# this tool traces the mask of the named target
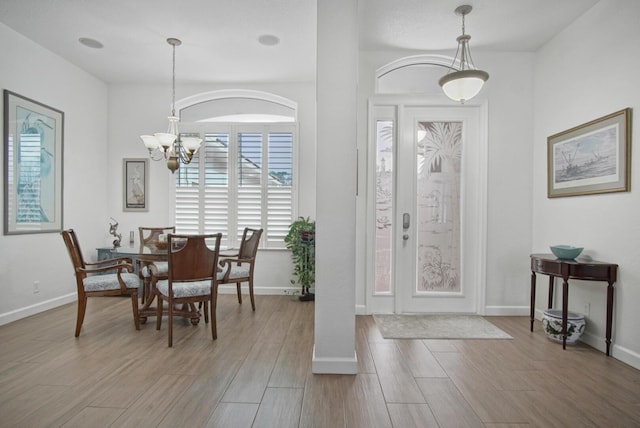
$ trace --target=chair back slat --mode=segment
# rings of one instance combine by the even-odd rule
[[[153,241],[158,240],[160,235],[167,235],[175,232],[175,226],[169,226],[167,227],[139,227],[140,252],[143,253],[145,247],[153,248],[154,244]]]
[[[169,279],[174,282],[183,281],[190,281],[210,279],[216,277],[216,275],[220,245],[222,234],[191,235],[169,234],[168,243]]]
[[[258,248],[260,239],[263,229],[257,229],[245,228],[241,244],[239,251],[239,257],[243,259],[251,259],[255,258]]]
[[[85,268],[85,264],[75,231],[72,228],[67,230],[63,230],[61,233],[73,265],[76,272],[78,268]]]

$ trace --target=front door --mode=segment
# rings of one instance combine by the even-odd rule
[[[484,284],[483,251],[485,223],[485,147],[481,134],[480,107],[424,107],[399,105],[395,107],[374,107],[375,139],[375,192],[369,192],[375,197],[374,210],[375,223],[372,285],[367,291],[370,295],[367,303],[369,312],[418,313],[475,313],[482,312],[478,303],[483,295]]]

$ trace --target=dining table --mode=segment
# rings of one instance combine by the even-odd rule
[[[119,247],[113,248],[98,248],[98,259],[102,260],[110,258],[123,257],[131,257],[135,270],[142,281],[142,288],[141,292],[142,306],[139,310],[139,317],[140,323],[145,324],[149,316],[157,316],[157,307],[153,305],[156,299],[155,283],[159,280],[168,279],[168,274],[166,271],[162,272],[158,270],[156,263],[161,262],[168,262],[168,253],[166,245],[150,243],[149,245]],[[189,319],[193,325],[198,325],[201,315],[199,310],[194,304],[186,305],[174,308],[174,315],[184,317]],[[166,307],[163,311],[163,316],[168,314]],[[144,275],[145,269],[148,274]]]

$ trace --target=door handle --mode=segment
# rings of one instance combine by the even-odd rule
[[[404,213],[403,216],[403,229],[409,229],[410,225],[410,214],[408,213]]]

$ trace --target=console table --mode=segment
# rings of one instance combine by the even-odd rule
[[[137,257],[139,253],[138,247],[128,246],[130,247],[119,247],[114,249],[113,247],[105,247],[97,248],[97,253],[98,261],[121,257],[129,257],[132,259],[132,263],[134,267],[134,273],[138,275],[138,268]]]
[[[562,308],[562,325],[563,349],[566,349],[568,302],[568,279],[574,279],[607,282],[606,335],[606,355],[610,356],[611,333],[612,327],[614,284],[617,279],[617,264],[596,261],[579,258],[572,260],[557,259],[553,254],[531,254],[531,273],[530,330],[533,331],[536,287],[536,273],[549,275],[548,307],[552,308],[554,284],[555,277],[560,277],[563,281]]]

